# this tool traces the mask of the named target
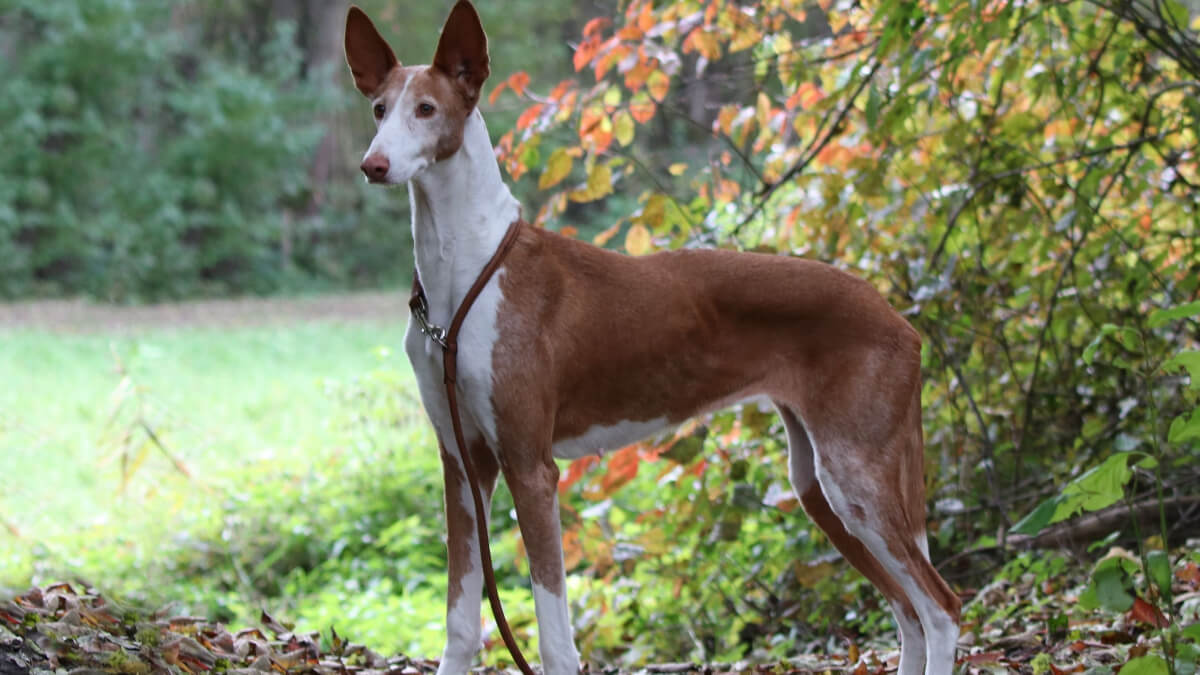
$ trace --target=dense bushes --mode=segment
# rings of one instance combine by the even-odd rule
[[[926,445],[932,460],[927,483],[941,504],[933,519],[953,548],[1002,540],[1015,522],[1064,483],[1117,453],[1145,452],[1172,467],[1158,487],[1168,496],[1194,494],[1200,420],[1190,416],[1198,403],[1182,374],[1187,366],[1194,377],[1200,292],[1199,170],[1194,151],[1200,119],[1194,96],[1200,65],[1189,57],[1200,45],[1179,7],[1140,14],[1101,2],[1027,6],[1009,2],[981,8],[963,4],[882,3],[869,9],[850,2],[822,2],[818,11],[798,3],[708,4],[702,13],[688,0],[660,3],[632,1],[622,14],[586,27],[574,61],[581,74],[547,95],[531,94],[526,115],[500,142],[502,160],[511,174],[539,174],[546,206],[537,217],[548,226],[574,225],[569,205],[623,197],[624,212],[596,241],[621,240],[631,254],[702,244],[827,259],[872,280],[924,335]],[[664,131],[706,139],[691,148],[659,145]],[[1155,478],[1143,469],[1130,485],[1139,499],[1154,491]],[[798,23],[819,15],[830,24],[809,36]]]

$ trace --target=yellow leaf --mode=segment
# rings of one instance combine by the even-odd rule
[[[781,55],[789,53],[793,51],[793,46],[790,37],[785,33],[777,33],[774,37],[772,44],[773,50],[777,55]]]
[[[628,230],[625,241],[625,247],[628,253],[635,256],[642,255],[649,252],[651,248],[651,239],[649,230],[644,225],[634,225]]]
[[[547,161],[546,167],[539,179],[538,188],[544,190],[560,183],[570,173],[573,163],[572,157],[565,148],[558,148],[551,155]]]
[[[639,222],[650,228],[657,228],[663,224],[665,220],[666,198],[663,194],[654,194],[650,196],[642,210],[639,220]]]
[[[590,202],[604,197],[612,192],[612,174],[609,165],[597,164],[590,170],[586,187],[571,192],[569,196],[572,201],[581,202]]]
[[[769,118],[771,110],[771,104],[770,100],[765,93],[760,91],[758,94],[756,106],[756,118],[760,128],[767,129]]]
[[[633,119],[628,111],[622,110],[614,117],[614,134],[617,141],[623,146],[629,145],[633,141],[635,130],[635,124]]]
[[[669,173],[674,176],[680,176],[686,171],[687,167],[687,163],[673,163],[668,169]]]
[[[660,102],[665,98],[669,88],[669,76],[660,70],[656,70],[649,75],[647,82],[647,86],[650,93],[654,100]]]
[[[596,198],[604,196],[612,192],[612,176],[611,171],[608,165],[597,165],[591,172],[588,179],[588,190],[597,194]]]
[[[733,125],[738,115],[738,108],[734,105],[727,105],[722,107],[714,124],[714,128],[719,130],[727,136],[732,134]]]
[[[730,42],[729,49],[731,53],[751,48],[761,43],[762,39],[762,34],[752,26],[741,28],[735,32],[734,37]]]

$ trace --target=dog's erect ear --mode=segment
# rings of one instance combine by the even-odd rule
[[[490,74],[487,40],[477,13],[468,0],[459,0],[444,25],[433,63],[434,67],[453,78],[459,84],[465,98],[471,107],[477,103],[484,82]]]
[[[371,97],[378,89],[390,71],[399,63],[393,51],[364,12],[356,6],[351,6],[347,15],[345,35],[345,50],[347,62],[353,75],[356,87],[367,97]]]

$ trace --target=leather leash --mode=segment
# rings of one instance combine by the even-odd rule
[[[422,285],[414,272],[414,286],[409,305],[423,332],[443,348],[444,380],[455,439],[474,501],[480,558],[491,609],[502,637],[515,663],[524,675],[535,675],[516,643],[504,614],[496,585],[491,555],[485,510],[470,452],[465,443],[457,402],[456,388],[457,362],[457,339],[461,326],[474,302],[500,265],[515,242],[521,229],[522,221],[518,219],[511,224],[499,246],[463,299],[452,320],[448,330],[443,330],[429,323],[427,302]]]

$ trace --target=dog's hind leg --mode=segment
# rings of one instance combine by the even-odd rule
[[[808,515],[826,534],[845,559],[878,588],[888,601],[898,624],[902,647],[899,668],[900,675],[918,675],[923,672],[925,664],[925,639],[917,613],[901,588],[859,539],[849,533],[828,502],[816,477],[813,447],[806,430],[795,414],[784,406],[776,404],[787,432],[789,454],[789,476],[794,490]]]
[[[948,675],[953,671],[961,603],[930,562],[926,554],[924,489],[918,388],[911,401],[894,401],[889,409],[901,412],[890,417],[892,428],[873,427],[886,417],[844,417],[842,425],[806,426],[812,450],[813,472],[827,506],[853,538],[857,539],[875,562],[856,556],[861,569],[873,569],[868,577],[886,594],[895,594],[897,587],[907,602],[892,600],[904,633],[905,619],[915,613],[924,636],[924,672],[928,675]],[[907,672],[917,672],[918,665],[912,656],[904,656],[916,638],[914,630],[909,627],[902,650],[902,663]],[[845,544],[852,551],[854,544]]]

